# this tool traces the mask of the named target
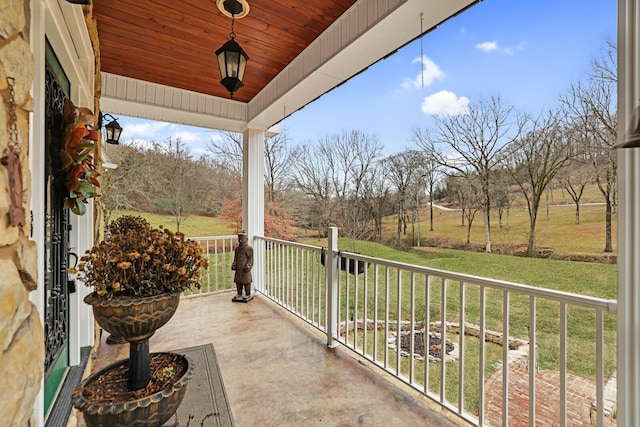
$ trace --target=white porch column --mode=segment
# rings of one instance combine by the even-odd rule
[[[640,135],[636,134],[636,144],[632,142],[634,129],[637,133],[640,117],[640,0],[618,0],[618,7],[618,141],[620,145],[629,144],[637,148],[618,148],[618,183],[619,195],[618,224],[618,298],[617,323],[617,424],[623,426],[640,426],[640,335],[640,147]]]
[[[243,227],[248,235],[250,244],[252,244],[255,235],[264,236],[264,145],[265,131],[253,129],[248,129],[243,132],[243,190],[242,195],[243,213]]]
[[[255,290],[264,289],[264,247],[256,247],[254,236],[264,236],[264,131],[255,129],[247,129],[242,134],[242,226],[247,234],[248,240],[254,251],[253,286]]]
[[[261,130],[248,129],[243,132],[243,154],[242,209],[242,226],[247,234],[249,244],[253,246],[255,252],[253,273],[254,289],[263,289],[263,266],[259,263],[263,258],[260,253],[265,249],[256,247],[254,236],[264,236],[264,146],[265,132]]]

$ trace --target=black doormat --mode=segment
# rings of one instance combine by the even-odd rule
[[[235,425],[232,416],[214,348],[212,344],[207,344],[173,351],[173,352],[189,356],[195,364],[194,375],[188,384],[185,396],[176,414],[179,426],[185,426],[192,415],[193,417],[190,423],[190,427],[200,427],[202,420],[207,417],[203,424],[204,427],[231,427]],[[176,425],[176,417],[175,415],[163,426],[168,427]]]

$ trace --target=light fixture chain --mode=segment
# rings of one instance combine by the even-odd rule
[[[15,92],[14,87],[15,79],[12,77],[7,77],[7,79],[9,90],[9,145],[13,145],[15,150],[19,151],[17,119],[15,101]]]
[[[230,37],[233,41],[235,39],[236,35],[235,31],[234,30],[235,16],[232,12],[232,17],[231,28]]]
[[[421,75],[421,83],[423,89],[424,87],[424,64],[423,43],[423,14],[421,11],[420,16],[420,53]]]

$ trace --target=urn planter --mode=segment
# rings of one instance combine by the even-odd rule
[[[153,353],[152,357],[161,357],[166,356],[175,361],[175,372],[179,372],[171,383],[166,388],[148,395],[144,395],[144,390],[137,392],[141,397],[124,400],[112,399],[103,399],[91,392],[91,387],[109,387],[109,384],[101,384],[109,374],[126,368],[129,360],[122,360],[114,363],[93,374],[86,379],[73,391],[71,399],[73,406],[83,413],[85,424],[89,427],[159,427],[166,423],[177,410],[185,395],[188,382],[193,377],[194,365],[189,357],[173,353]]]
[[[129,342],[137,342],[148,340],[155,332],[159,328],[168,322],[177,309],[180,299],[179,293],[137,298],[131,297],[112,299],[104,299],[96,296],[95,291],[84,298],[84,302],[92,306],[95,319],[104,330],[116,336],[122,337]]]
[[[149,339],[157,329],[167,323],[174,314],[181,298],[179,293],[137,298],[133,297],[128,297],[109,299],[99,298],[95,292],[85,297],[84,302],[92,306],[95,319],[101,327],[111,334],[124,338],[130,344],[129,373],[129,390],[137,390],[146,386],[150,378],[149,355]]]

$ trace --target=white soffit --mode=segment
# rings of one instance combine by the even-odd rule
[[[105,112],[140,118],[214,129],[227,130],[235,132],[241,132],[246,128],[247,120],[247,105],[244,103],[153,83],[102,72],[101,110]]]

